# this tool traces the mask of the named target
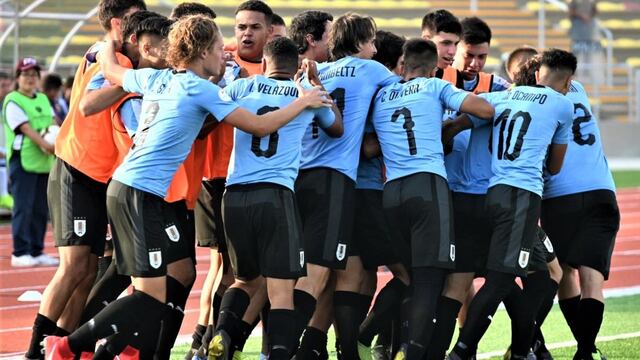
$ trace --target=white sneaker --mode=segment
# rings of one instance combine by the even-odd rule
[[[41,255],[34,257],[33,258],[37,264],[37,265],[46,266],[57,266],[59,263],[59,259],[55,257],[53,257],[43,253]]]
[[[35,266],[39,264],[37,260],[30,255],[14,256],[13,254],[11,260],[11,265],[14,267],[30,267]]]

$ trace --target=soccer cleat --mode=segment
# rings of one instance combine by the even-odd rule
[[[184,360],[192,360],[198,351],[198,349],[190,348],[187,352],[187,353],[184,358]]]
[[[139,350],[129,345],[127,345],[124,349],[119,355],[114,358],[114,360],[139,360],[140,358],[140,354]]]
[[[573,360],[607,360],[607,357],[603,355],[599,349],[596,349],[593,353],[587,354],[583,354],[578,352],[574,355]]]
[[[462,358],[454,352],[453,351],[446,355],[445,360],[462,360]],[[472,359],[476,360],[474,355]]]
[[[384,345],[376,345],[371,348],[372,359],[375,360],[390,360],[390,356],[388,348]]]
[[[42,345],[44,350],[44,356],[45,360],[74,360],[75,354],[70,350],[68,342],[68,337],[46,336],[43,341]]]
[[[208,360],[228,360],[232,357],[229,356],[230,351],[232,351],[231,346],[231,340],[228,334],[223,330],[218,330],[214,335],[209,345],[208,352]]]
[[[536,340],[534,345],[533,347],[533,351],[536,356],[537,360],[553,360],[553,357],[542,341]]]
[[[241,351],[236,350],[233,354],[232,360],[242,360],[244,359],[243,354]]]
[[[406,344],[403,344],[395,355],[394,360],[406,360],[407,346]]]
[[[371,347],[365,345],[358,341],[357,345],[358,355],[360,360],[373,360]]]

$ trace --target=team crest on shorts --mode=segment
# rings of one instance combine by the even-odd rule
[[[519,266],[524,269],[525,268],[527,267],[529,261],[530,253],[529,251],[521,250],[520,253],[518,261]]]
[[[546,248],[549,253],[553,253],[554,251],[553,245],[548,237],[545,237],[543,244],[544,244]]]
[[[85,235],[86,231],[86,220],[84,219],[74,219],[74,232],[77,236],[81,237]]]
[[[176,226],[177,225],[172,225],[166,228],[165,227],[165,232],[166,232],[169,238],[172,242],[178,242],[180,238],[180,234]]]
[[[149,262],[151,267],[155,269],[157,269],[161,266],[162,262],[162,255],[161,251],[150,251],[149,254]]]
[[[300,250],[299,254],[300,256],[299,255],[300,267],[303,268],[304,266],[305,261],[304,254],[304,250]]]
[[[345,257],[346,253],[346,244],[338,243],[337,249],[336,252],[336,257],[338,261],[342,261]]]

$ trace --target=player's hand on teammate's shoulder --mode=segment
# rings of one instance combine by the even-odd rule
[[[307,59],[306,58],[302,60],[299,72],[295,75],[300,77],[303,73],[311,85],[316,86],[323,88],[323,86],[319,78],[317,67],[317,63],[313,60]]]
[[[325,107],[330,107],[333,105],[333,101],[328,97],[328,93],[323,89],[317,86],[310,89],[304,89],[301,85],[299,80],[295,82],[299,92],[299,97],[304,101],[306,106],[314,108]]]

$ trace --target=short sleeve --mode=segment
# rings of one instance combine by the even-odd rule
[[[136,133],[139,122],[139,117],[141,110],[142,99],[138,98],[130,98],[124,102],[121,106],[119,110],[121,119],[122,119],[125,129],[131,138]]]
[[[367,66],[366,77],[373,80],[369,80],[376,84],[380,87],[383,87],[400,81],[400,77],[396,75],[379,62],[371,60]]]
[[[91,79],[89,83],[86,88],[88,91],[95,90],[101,89],[104,85],[106,80],[102,72],[97,72]]]
[[[4,115],[7,123],[12,130],[17,133],[21,133],[17,131],[20,126],[25,123],[28,123],[28,118],[25,112],[15,102],[11,101],[6,105],[6,110]]]
[[[559,121],[559,126],[557,127],[552,140],[552,144],[568,144],[573,121],[573,106],[569,100],[563,98],[563,107],[562,111],[558,113],[562,116]]]
[[[198,96],[200,105],[215,117],[219,121],[223,121],[225,117],[238,108],[238,104],[232,100],[230,96],[226,94],[224,90],[218,86],[207,81],[203,81],[202,83],[204,87]]]
[[[238,79],[230,83],[224,88],[224,92],[234,101],[237,101],[245,96],[245,94],[249,80],[244,78],[242,79]]]
[[[464,100],[470,93],[463,90],[458,89],[452,85],[448,82],[438,79],[433,79],[437,85],[440,101],[444,104],[446,108],[456,111],[460,111],[460,108]]]
[[[326,107],[319,107],[321,108],[314,109],[315,119],[320,127],[324,129],[328,128],[334,124],[335,120],[335,114],[332,110],[332,108]]]
[[[126,71],[124,77],[122,86],[124,90],[130,93],[135,93],[144,95],[148,91],[153,77],[164,70],[158,70],[151,68],[146,68],[144,69],[135,69],[137,70],[130,69]]]

